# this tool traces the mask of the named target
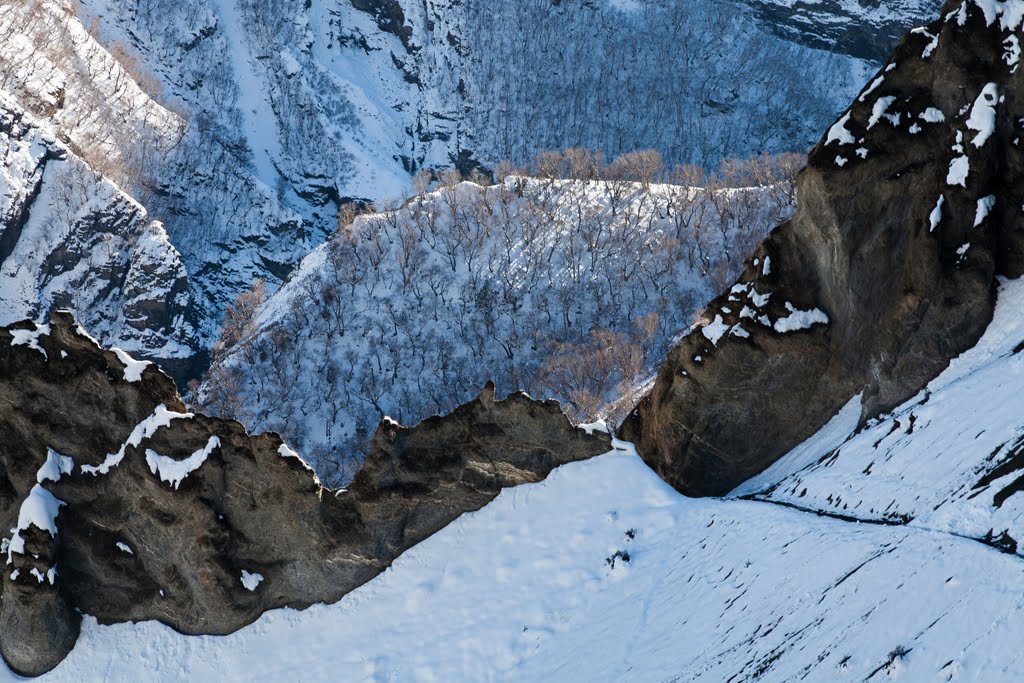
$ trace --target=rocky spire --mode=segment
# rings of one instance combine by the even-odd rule
[[[777,228],[750,259],[739,282],[708,305],[701,324],[672,350],[653,387],[621,429],[650,465],[679,490],[690,495],[721,495],[769,465],[824,425],[845,404],[860,393],[863,419],[882,413],[917,392],[978,339],[992,318],[995,276],[1017,277],[1024,273],[1024,157],[1024,86],[1020,72],[1023,1],[968,0],[946,3],[940,19],[909,34],[874,78],[813,149],[799,180],[799,203],[795,218]]]

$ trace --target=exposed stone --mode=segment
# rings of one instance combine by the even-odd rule
[[[482,508],[505,487],[542,479],[556,466],[609,451],[611,439],[573,428],[556,402],[535,402],[520,393],[496,402],[492,385],[477,399],[445,417],[435,417],[409,429],[384,419],[377,431],[366,465],[346,491],[323,489],[311,470],[275,434],[249,435],[240,423],[187,413],[172,381],[153,365],[127,364],[80,333],[70,314],[57,313],[47,330],[25,322],[0,331],[0,522],[17,532],[20,511],[36,490],[61,502],[53,534],[30,525],[24,553],[13,546],[0,599],[0,652],[18,672],[38,675],[65,657],[77,637],[78,610],[104,623],[156,619],[186,634],[225,634],[246,626],[268,609],[332,602],[380,573],[402,552],[437,531],[464,512]],[[43,571],[44,582],[26,570],[30,564]],[[56,566],[52,584],[44,571]],[[40,545],[51,544],[37,559]]]
[[[862,392],[863,420],[892,408],[919,391],[960,353],[973,346],[992,318],[996,275],[1015,277],[1024,273],[1024,162],[1020,150],[1024,104],[1017,59],[1020,22],[1002,3],[947,2],[942,19],[909,34],[857,100],[815,147],[799,180],[799,207],[793,219],[777,228],[749,261],[738,285],[711,302],[704,316],[706,325],[689,333],[666,359],[653,388],[621,428],[622,437],[635,441],[644,459],[678,490],[690,495],[721,495],[765,468],[823,426],[847,402]]]

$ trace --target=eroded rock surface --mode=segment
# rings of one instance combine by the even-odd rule
[[[776,229],[750,260],[739,282],[708,305],[702,325],[683,339],[661,368],[655,385],[621,429],[622,437],[635,441],[645,460],[678,490],[691,495],[721,495],[769,465],[820,428],[847,402],[861,393],[864,419],[886,411],[922,389],[953,358],[974,344],[993,317],[995,276],[1017,277],[1024,273],[1024,164],[1020,147],[1024,131],[1024,86],[1019,68],[1023,2],[946,2],[941,19],[910,33],[867,87],[814,148],[799,181],[799,206],[794,218]]]
[[[445,526],[463,512],[480,509],[506,487],[543,479],[556,466],[609,451],[610,439],[573,428],[556,402],[535,402],[521,394],[496,402],[493,387],[449,416],[433,418],[412,429],[382,421],[364,468],[347,490],[327,491],[303,462],[275,434],[249,435],[240,423],[189,414],[170,379],[153,366],[101,348],[67,314],[57,313],[46,327],[24,322],[0,330],[0,519],[5,529],[3,593],[0,597],[0,652],[15,671],[30,675],[42,673],[60,662],[77,639],[79,611],[109,622],[156,619],[186,633],[225,634],[247,625],[267,609],[335,601],[384,570],[398,554]]]

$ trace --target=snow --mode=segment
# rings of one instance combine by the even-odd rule
[[[89,334],[83,326],[79,323],[75,323],[74,330],[77,335],[82,337],[86,339],[92,343],[98,348],[102,348],[102,346],[98,340]]]
[[[888,114],[888,110],[896,100],[896,96],[889,96],[885,97],[881,97],[874,103],[872,111],[867,127],[870,131],[883,117],[893,125],[898,126],[901,118],[899,114]]]
[[[297,75],[301,70],[301,66],[289,50],[281,50],[280,55],[284,67],[284,71],[287,76],[291,77]]]
[[[861,415],[862,393],[853,398],[821,429],[768,468],[763,472],[740,485],[729,494],[729,498],[737,498],[753,494],[766,489],[796,472],[814,464],[824,455],[838,448],[857,429]]]
[[[785,305],[790,312],[789,316],[776,320],[773,327],[777,333],[788,333],[811,328],[814,324],[829,324],[829,317],[822,311],[816,308],[809,310],[799,310],[794,308],[788,301]]]
[[[12,337],[11,346],[25,345],[41,353],[46,358],[48,358],[47,353],[39,344],[39,337],[51,334],[51,327],[47,324],[35,323],[35,329],[31,330],[16,329],[10,330]]]
[[[114,544],[119,550],[125,553],[130,555],[134,555],[134,553],[130,546],[122,542],[119,541]]]
[[[996,83],[988,83],[983,89],[972,107],[970,116],[966,123],[969,129],[979,132],[972,142],[975,147],[980,148],[985,144],[995,131],[996,119],[995,107],[999,100],[998,87]]]
[[[103,462],[99,465],[81,465],[81,471],[95,476],[108,474],[110,470],[122,461],[129,447],[138,447],[143,441],[152,437],[158,429],[169,426],[171,421],[177,419],[191,419],[193,414],[170,411],[165,405],[161,404],[155,409],[153,414],[137,425],[117,453],[107,454]]]
[[[969,159],[965,154],[955,158],[951,161],[949,170],[946,181],[948,185],[966,187],[966,181],[969,175],[970,165]]]
[[[53,537],[57,536],[56,519],[60,509],[65,503],[58,499],[54,495],[39,484],[35,484],[19,508],[17,527],[11,530],[13,535],[8,544],[7,551],[7,564],[12,564],[13,554],[25,554],[25,542],[20,532],[24,531],[33,526],[47,532]]]
[[[35,577],[39,583],[49,582],[50,585],[54,585],[57,574],[56,567],[49,568],[45,573],[35,567],[32,567],[29,574]]]
[[[240,579],[243,586],[249,591],[255,591],[256,589],[264,579],[263,575],[256,573],[251,573],[245,570],[242,570]]]
[[[28,116],[17,102],[0,89],[0,227],[20,215],[25,218],[17,234],[7,235],[7,257],[0,265],[0,324],[11,324],[26,318],[45,318],[53,308],[69,309],[110,346],[146,351],[155,357],[191,356],[192,350],[162,356],[152,352],[194,342],[194,329],[186,322],[166,324],[174,313],[189,307],[192,301],[183,264],[158,224],[148,223],[145,211],[116,185],[96,174],[80,157],[53,139],[50,125]],[[164,234],[162,243],[152,239],[157,232]],[[0,46],[0,65],[3,61],[3,50]]]
[[[945,114],[940,110],[933,107],[928,107],[919,117],[920,119],[928,123],[939,123],[945,121]]]
[[[196,451],[182,461],[166,456],[161,455],[151,449],[146,449],[146,460],[151,472],[156,475],[163,481],[173,486],[176,491],[182,482],[205,462],[214,449],[220,447],[220,439],[216,436],[211,436],[204,447]]]
[[[141,381],[143,373],[146,367],[152,364],[150,361],[139,361],[134,359],[126,352],[113,346],[110,350],[115,353],[119,360],[124,365],[123,378],[126,381],[132,383]]]
[[[215,5],[224,28],[223,35],[227,43],[229,60],[234,70],[234,81],[238,86],[238,108],[242,116],[241,131],[254,155],[253,165],[258,178],[269,187],[274,187],[278,175],[274,162],[283,155],[277,122],[270,101],[263,94],[264,87],[258,74],[259,69],[254,63],[258,58],[250,52],[252,45],[245,40],[246,35],[241,12],[234,0],[215,0]]]
[[[859,431],[853,427],[837,446],[815,449],[819,457],[808,456],[800,462],[789,462],[789,455],[777,464],[778,477],[763,476],[758,483],[769,499],[817,511],[839,513],[867,521],[899,521],[913,527],[980,539],[990,531],[997,536],[1005,530],[1015,539],[1024,539],[1024,497],[1013,491],[1021,471],[1012,460],[1021,451],[1024,422],[1021,418],[1020,382],[1024,374],[1024,355],[1016,351],[1024,335],[1024,280],[1001,281],[994,319],[976,346],[960,356],[921,393]]]
[[[939,40],[939,34],[933,34],[923,27],[919,27],[913,29],[910,33],[924,35],[929,41],[922,52],[922,59],[928,59],[938,46]]]
[[[714,0],[680,3],[624,2],[643,11],[623,12],[607,2],[589,3],[584,13],[539,0],[512,3],[402,3],[408,35],[391,33],[367,10],[323,0],[293,3],[181,0],[156,11],[131,0],[84,0],[70,13],[64,0],[33,0],[31,13],[23,2],[0,18],[0,82],[51,128],[49,140],[66,140],[81,157],[66,164],[106,173],[108,178],[73,175],[90,185],[111,184],[137,213],[128,234],[99,244],[76,245],[75,255],[88,255],[46,291],[46,281],[27,282],[30,254],[42,262],[61,241],[33,241],[4,265],[23,295],[18,304],[73,300],[87,311],[107,266],[128,266],[136,226],[160,215],[176,251],[165,250],[188,282],[149,283],[151,299],[120,315],[120,302],[103,302],[108,315],[85,321],[102,342],[151,359],[167,340],[179,358],[211,345],[225,307],[258,277],[274,292],[292,269],[337,228],[334,197],[401,200],[411,192],[410,168],[448,168],[457,153],[469,148],[490,169],[503,159],[526,164],[541,150],[577,146],[599,149],[608,157],[647,147],[659,149],[668,163],[716,165],[725,158],[805,148],[859,89],[872,65],[859,59],[786,40],[746,12],[722,13]],[[162,293],[174,304],[189,299],[194,315],[183,317],[190,334],[168,320],[142,325],[139,316],[160,316]],[[51,197],[32,212],[33,222],[67,225],[65,208]],[[158,177],[149,180],[134,172],[136,156],[144,157]],[[81,298],[68,284],[90,274]],[[676,75],[666,98],[664,73]],[[133,282],[146,282],[146,268],[139,267]],[[76,243],[82,236],[71,229],[65,237]],[[127,47],[119,62],[114,46]]]
[[[766,256],[764,260],[762,275],[766,277],[771,274],[771,260],[770,256]]]
[[[1003,57],[1008,66],[1014,67],[1014,72],[1018,65],[1021,57],[1022,51],[1019,38],[1015,35],[1009,35],[1004,42],[1005,51]]]
[[[716,315],[713,321],[701,327],[702,334],[714,345],[717,345],[720,340],[726,333],[729,329],[729,325],[725,323],[721,315]]]
[[[601,434],[609,434],[613,432],[608,426],[607,422],[602,420],[591,423],[579,425],[579,429],[585,431],[588,435],[592,435],[596,433]]]
[[[297,460],[302,464],[304,468],[312,472],[314,471],[307,461],[300,455],[286,444],[282,443],[278,450],[279,455],[284,458],[292,458]]]
[[[830,128],[826,138],[826,145],[837,142],[841,145],[850,144],[854,144],[856,140],[852,133],[845,127],[850,121],[852,113],[848,111],[843,117]]]
[[[872,81],[862,94],[858,97],[858,101],[865,102],[868,96],[876,90],[885,80],[885,75],[880,75]]]
[[[945,195],[940,195],[935,207],[932,211],[929,217],[930,226],[929,231],[933,233],[935,229],[940,224],[942,217],[942,211],[945,200]]]
[[[332,487],[345,484],[383,412],[408,425],[476,398],[485,382],[492,379],[502,392],[517,389],[560,400],[580,422],[615,419],[618,377],[608,380],[599,408],[582,411],[541,372],[560,347],[595,348],[594,331],[603,330],[635,340],[637,316],[655,313],[659,317],[649,339],[641,341],[644,366],[637,375],[649,374],[680,332],[691,326],[698,306],[715,296],[719,274],[730,281],[739,276],[749,249],[792,212],[792,196],[786,186],[703,188],[674,184],[536,179],[513,175],[493,187],[467,182],[441,187],[409,200],[397,210],[363,215],[306,258],[297,273],[259,309],[249,338],[224,354],[193,399],[205,410],[216,412],[216,372],[236,372],[244,399],[235,417],[254,430],[276,432],[319,471],[322,480]],[[284,355],[247,352],[257,348],[280,348]]]
[[[995,206],[996,202],[996,197],[992,195],[989,195],[978,200],[977,204],[976,215],[973,227],[978,227],[985,221]]]
[[[48,449],[47,455],[47,459],[37,473],[37,483],[41,484],[46,481],[58,482],[63,475],[72,473],[74,466],[74,459],[60,454],[52,449]]]
[[[998,17],[1001,29],[1005,31],[1017,31],[1024,19],[1024,3],[1020,0],[973,0],[974,4],[982,9],[987,25],[992,25]],[[962,8],[965,8],[971,0],[964,0]]]

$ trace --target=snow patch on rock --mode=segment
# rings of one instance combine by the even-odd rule
[[[995,206],[996,202],[996,196],[990,195],[978,200],[977,204],[975,221],[973,227],[978,227],[985,221]]]
[[[245,589],[249,591],[255,591],[257,587],[261,584],[264,579],[263,574],[252,572],[252,573],[246,570],[242,570],[240,578],[242,584]]]
[[[115,353],[121,363],[125,366],[123,372],[123,379],[128,382],[132,383],[141,381],[143,373],[146,367],[152,364],[150,361],[140,361],[133,358],[126,352],[119,348],[113,347],[110,350]]]
[[[161,455],[151,449],[146,449],[146,460],[151,472],[177,490],[184,479],[203,464],[215,448],[220,448],[220,439],[216,436],[211,436],[204,447],[196,451],[182,461],[166,456]]]
[[[943,212],[943,208],[945,201],[945,195],[940,195],[935,207],[932,211],[929,217],[930,226],[929,231],[933,232],[940,223],[942,219]]]
[[[969,129],[976,131],[978,135],[971,141],[976,148],[981,148],[995,132],[996,118],[995,107],[999,100],[998,85],[994,83],[988,83],[983,89],[972,107],[970,116],[966,123]]]
[[[817,308],[809,310],[801,310],[794,308],[792,304],[788,302],[785,305],[790,314],[789,316],[776,320],[773,326],[774,330],[779,333],[788,333],[808,329],[817,324],[829,324],[829,318],[824,312]]]
[[[847,112],[842,118],[831,127],[827,135],[826,141],[826,145],[836,142],[841,145],[852,144],[856,143],[856,138],[846,127],[852,117],[852,112]]]
[[[165,405],[161,404],[155,409],[153,414],[134,428],[127,440],[120,448],[117,453],[107,454],[103,462],[99,465],[81,465],[81,471],[95,476],[108,474],[110,470],[122,461],[129,447],[138,447],[144,439],[149,439],[160,428],[169,426],[171,421],[177,419],[190,419],[195,416],[191,413],[180,413],[169,410]]]
[[[44,357],[48,359],[47,352],[39,345],[39,337],[51,334],[51,327],[47,324],[35,323],[35,330],[11,330],[12,338],[11,346],[25,345],[41,353]]]

